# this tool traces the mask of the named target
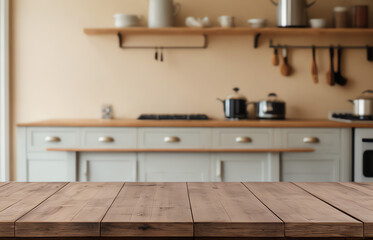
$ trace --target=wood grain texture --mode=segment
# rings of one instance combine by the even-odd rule
[[[354,183],[296,183],[296,185],[300,187],[333,206],[342,211],[358,219],[364,223],[364,237],[373,237],[373,191],[358,185]],[[372,184],[365,184],[367,186],[371,188]]]
[[[352,128],[356,127],[361,128],[373,128],[373,123],[349,123],[337,122],[326,120],[281,120],[242,120],[238,121],[220,120],[164,120],[147,120],[115,119],[111,120],[91,119],[53,119],[50,120],[26,123],[20,123],[16,126],[23,127],[234,127],[250,127],[271,128],[271,127],[282,128]]]
[[[316,238],[327,237],[363,237],[363,224],[311,195],[302,189],[291,183],[244,183],[255,195],[285,223],[285,237],[312,237]]]
[[[115,201],[103,220],[102,223],[101,235],[104,237],[193,237],[193,222],[189,202],[186,183],[126,183]]]
[[[5,183],[0,183],[0,237],[14,237],[15,221],[37,206],[53,194],[63,187],[67,183],[14,183],[16,182],[7,184]]]
[[[147,153],[152,152],[156,153],[163,152],[169,152],[176,153],[174,152],[191,153],[293,153],[310,152],[314,152],[316,149],[308,148],[286,148],[280,149],[282,148],[274,149],[103,149],[95,148],[97,149],[91,148],[47,148],[46,151],[63,152],[111,152],[134,153]]]
[[[189,195],[195,226],[195,237],[284,237],[284,227],[282,222],[261,203],[240,183],[188,183]]]
[[[16,222],[15,233],[16,237],[96,237],[100,236],[100,223],[109,208],[123,185],[123,183],[70,183],[62,189],[33,210],[24,216]]]
[[[373,29],[334,28],[312,29],[314,28],[250,28],[246,27],[226,28],[217,27],[211,28],[198,28],[182,27],[160,28],[133,27],[129,28],[88,28],[84,29],[84,33],[88,35],[116,34],[120,32],[123,34],[153,35],[253,35],[259,33],[266,34],[279,35],[283,34],[286,35],[290,34],[309,35],[316,35],[353,34],[373,34]]]

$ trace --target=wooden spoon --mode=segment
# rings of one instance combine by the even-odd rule
[[[282,49],[282,62],[280,68],[280,73],[284,76],[290,76],[292,71],[292,69],[290,65],[288,63],[288,50],[286,47]]]
[[[278,49],[276,46],[274,49],[274,53],[272,61],[272,63],[274,66],[278,66],[279,64],[279,62]]]
[[[330,69],[327,74],[327,81],[328,85],[333,86],[335,85],[335,79],[334,62],[334,47],[331,46],[329,49],[330,55]]]
[[[316,62],[316,49],[313,45],[312,50],[312,56],[313,56],[311,68],[311,72],[312,78],[314,83],[317,84],[319,81],[318,74],[318,70]]]

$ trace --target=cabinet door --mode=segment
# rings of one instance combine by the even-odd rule
[[[29,153],[27,157],[26,172],[27,177],[26,181],[33,182],[55,182],[76,181],[76,153],[64,153]]]
[[[284,181],[309,182],[333,182],[340,181],[340,157],[337,155],[321,155],[309,153],[305,154],[285,153],[287,154],[283,154],[281,162],[281,180]]]
[[[210,154],[206,153],[201,154],[193,153],[143,153],[139,155],[139,159],[140,181],[149,182],[191,182],[210,181]]]
[[[137,167],[136,154],[132,153],[81,153],[79,157],[79,181],[96,182],[110,182],[133,181],[137,181]]]
[[[214,161],[215,172],[215,181],[232,182],[249,182],[254,181],[258,182],[263,181],[279,181],[279,154],[259,153],[246,153],[248,154],[232,153],[226,154],[215,154]]]

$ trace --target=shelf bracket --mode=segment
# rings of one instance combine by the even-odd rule
[[[254,47],[255,49],[258,48],[259,42],[260,36],[261,38],[261,33],[257,33],[254,38]]]
[[[202,35],[203,39],[203,44],[200,46],[125,46],[123,45],[124,39],[122,33],[118,32],[119,46],[122,49],[206,49],[208,46],[208,38],[206,34]]]

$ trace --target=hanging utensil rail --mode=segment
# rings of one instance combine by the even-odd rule
[[[273,43],[272,39],[270,42],[270,46],[269,47],[273,49],[277,48],[277,49],[281,48],[285,48],[290,49],[288,48],[295,49],[310,49],[314,48],[319,49],[329,49],[332,47],[346,49],[366,49],[372,47],[373,47],[373,46],[368,45],[360,46],[351,46],[333,45],[326,46],[308,45],[295,45],[277,44],[273,44]]]
[[[123,45],[124,39],[122,34],[120,33],[118,33],[119,45],[120,48],[125,49],[205,49],[209,46],[208,45],[207,35],[202,35],[203,39],[203,45],[199,46],[125,46]]]

